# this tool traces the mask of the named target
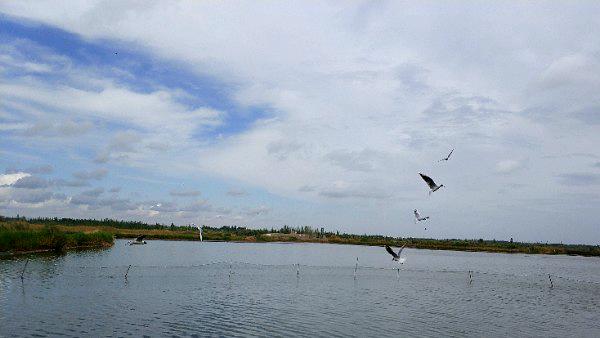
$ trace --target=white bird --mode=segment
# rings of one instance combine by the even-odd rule
[[[431,194],[431,193],[436,191],[442,187],[444,187],[444,184],[438,185],[428,176],[421,173],[419,173],[419,174],[424,181],[426,182],[430,189],[429,194],[430,196]]]
[[[447,157],[443,158],[437,162],[445,161],[448,161],[450,158],[454,150],[453,148],[450,153],[449,153]]]
[[[419,213],[417,209],[414,209],[415,223],[416,224],[417,222],[424,221],[430,218],[429,217],[429,216],[422,217]]]
[[[195,226],[197,227],[199,231],[200,240],[202,243],[203,239],[202,230],[202,226]]]
[[[388,253],[389,253],[393,256],[392,260],[401,263],[399,264],[403,264],[405,262],[405,258],[401,258],[401,254],[405,246],[404,244],[399,250],[398,253],[395,253],[392,248],[387,245],[385,247]]]
[[[129,244],[130,245],[139,245],[148,244],[146,243],[148,242],[144,241],[145,235],[141,235],[136,238],[135,239],[134,241],[130,241]]]

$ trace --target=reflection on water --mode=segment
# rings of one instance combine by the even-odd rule
[[[407,259],[398,276],[395,265],[383,248],[340,245],[306,244],[271,244],[151,241],[146,246],[125,246],[125,241],[117,241],[113,248],[103,251],[69,253],[62,256],[38,256],[30,259],[22,283],[20,277],[26,258],[0,260],[0,336],[26,335],[53,336],[147,335],[286,336],[488,336],[524,335],[529,336],[600,336],[600,259],[562,256],[534,256],[418,250],[405,249]],[[356,257],[360,258],[359,268],[354,279]],[[473,270],[473,280],[470,284],[468,270]],[[550,288],[548,273],[552,276],[554,287]],[[125,275],[131,263],[127,281]]]

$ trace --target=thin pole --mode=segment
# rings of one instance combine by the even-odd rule
[[[22,282],[24,278],[24,273],[29,261],[29,259],[28,257],[22,271],[21,276],[20,275]]]
[[[358,266],[359,259],[357,256],[356,261],[354,272],[354,279],[356,279],[357,270]]]
[[[127,279],[129,270],[130,270],[131,266],[131,264],[130,264],[127,269],[126,271],[125,278],[126,279]]]

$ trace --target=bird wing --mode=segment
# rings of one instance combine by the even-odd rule
[[[452,154],[454,150],[453,148],[446,158],[447,159],[449,159]]]
[[[139,236],[134,240],[138,241],[142,241],[146,236],[145,235],[141,235]]]
[[[421,173],[418,174],[422,177],[422,178],[428,185],[431,189],[435,188],[436,186],[435,182],[428,176]]]
[[[389,253],[395,258],[397,258],[398,257],[396,253],[387,245],[385,247],[388,253]]]
[[[405,246],[405,243],[399,250],[397,256],[400,257],[401,253],[403,250]]]

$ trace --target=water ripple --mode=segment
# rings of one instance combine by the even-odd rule
[[[543,258],[533,256],[435,252],[424,250],[407,250],[408,261],[398,272],[381,248],[323,245],[299,245],[211,243],[205,246],[194,243],[153,241],[147,247],[131,249],[118,245],[104,253],[71,253],[63,256],[34,258],[29,262],[23,283],[20,278],[24,261],[20,259],[0,260],[0,336],[128,336],[296,336],[300,337],[393,336],[422,337],[457,336],[505,336],[508,332],[521,336],[600,336],[600,325],[596,315],[600,312],[600,261],[575,257]],[[354,262],[357,255],[363,263],[354,279]],[[553,277],[553,288],[549,286],[548,273]],[[473,281],[469,283],[468,270],[473,271]],[[300,263],[300,274],[296,274],[295,263]],[[131,263],[127,279],[124,274]]]

